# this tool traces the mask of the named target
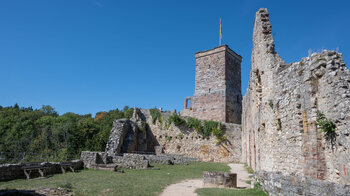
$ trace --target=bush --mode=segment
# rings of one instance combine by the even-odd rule
[[[254,171],[251,167],[247,167],[247,170],[249,174],[253,174],[254,172]]]
[[[216,128],[212,128],[212,131],[213,135],[217,137],[217,138],[221,138],[223,134],[220,127],[214,127]]]
[[[190,117],[189,117],[187,121],[187,126],[188,128],[192,128],[196,130],[196,131],[200,133],[201,131],[202,133],[202,128],[201,121],[197,119]]]
[[[250,166],[249,167],[247,163],[244,163],[244,166],[249,174],[253,174],[254,172],[254,171]]]
[[[58,187],[68,190],[72,190],[73,189],[73,185],[71,184],[72,183],[68,181],[60,184],[57,184],[57,188]]]
[[[132,117],[134,110],[134,108],[129,108],[129,106],[125,106],[123,109],[124,114],[125,118],[131,119],[130,118]]]
[[[169,124],[173,123],[177,126],[179,126],[185,123],[186,121],[181,118],[175,113],[173,115],[169,116],[168,122]]]
[[[162,122],[161,118],[162,118],[161,112],[157,109],[155,107],[154,109],[150,109],[150,113],[152,117],[152,123],[155,124],[157,120],[160,122]]]
[[[321,127],[321,131],[325,133],[327,135],[333,134],[335,132],[336,128],[336,126],[331,120],[327,119],[323,113],[319,111],[315,112],[317,113],[317,117],[316,124],[320,129]]]
[[[254,185],[254,188],[257,189],[261,189],[261,184],[258,182],[257,181]]]
[[[204,137],[209,137],[213,130],[213,129],[218,127],[219,123],[214,121],[204,121],[203,131],[202,133]]]

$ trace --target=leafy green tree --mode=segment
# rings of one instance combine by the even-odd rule
[[[91,114],[84,115],[80,115],[72,113],[66,113],[60,116],[50,105],[43,105],[42,108],[33,110],[33,107],[22,108],[16,103],[14,106],[4,107],[0,106],[0,152],[5,153],[5,158],[17,161],[21,161],[23,157],[28,158],[29,161],[40,161],[40,158],[30,158],[33,153],[37,155],[45,154],[47,159],[59,161],[74,157],[75,158],[79,157],[82,150],[99,151],[104,151],[112,126],[114,121],[121,118],[131,118],[133,113],[133,109],[127,106],[120,110],[117,109],[106,112],[98,118],[92,118]]]

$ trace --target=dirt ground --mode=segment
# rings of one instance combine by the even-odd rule
[[[198,188],[203,188],[203,183],[202,179],[188,179],[175,184],[170,185],[164,189],[164,190],[161,194],[161,196],[176,196],[180,195],[185,196],[197,196],[196,192],[194,191]],[[237,187],[240,188],[249,188],[250,185],[245,182],[249,179],[249,175],[245,168],[243,164],[237,164],[232,163],[227,165],[231,168],[231,172],[236,173],[238,178],[237,183]]]

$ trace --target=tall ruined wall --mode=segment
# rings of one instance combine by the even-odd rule
[[[210,120],[241,124],[241,109],[242,105],[241,100],[241,71],[240,69],[241,57],[231,50],[227,45],[223,45],[210,50],[196,53],[196,69],[195,90],[194,97],[185,99],[185,104],[184,111],[182,111],[182,115],[191,116],[199,119]],[[191,107],[187,109],[187,99],[191,99]]]
[[[167,118],[171,113],[162,112],[162,121],[157,121],[154,125],[152,122],[152,118],[149,113],[149,110],[141,110],[146,117],[147,124],[148,124],[152,133],[160,146],[162,146],[165,153],[172,154],[182,154],[188,157],[196,158],[200,158],[201,161],[228,162],[240,162],[241,152],[241,125],[230,123],[222,123],[224,128],[223,132],[228,139],[219,144],[213,135],[209,139],[205,138],[194,130],[189,128],[185,125],[177,126],[173,124],[167,125]]]
[[[269,172],[270,178],[265,182],[272,182],[270,177],[279,172],[286,175],[305,177],[312,179],[325,180],[336,183],[349,184],[350,180],[349,170],[350,166],[350,140],[349,136],[350,130],[350,74],[343,61],[342,54],[332,51],[327,51],[304,58],[299,62],[287,65],[275,52],[269,19],[269,15],[266,9],[260,9],[256,14],[254,25],[253,41],[252,62],[249,85],[247,92],[243,99],[242,130],[242,162],[247,162],[255,171]],[[317,116],[317,111],[321,111],[329,119],[336,124],[336,136],[328,139],[316,124]]]
[[[189,127],[185,124],[177,126],[173,123],[169,124],[168,117],[174,114],[173,112],[163,112],[157,111],[160,115],[154,123],[149,109],[141,109],[135,108],[133,116],[131,119],[119,119],[114,122],[104,154],[111,156],[122,153],[149,152],[155,152],[155,147],[160,145],[166,154],[179,154],[194,158],[198,158],[203,161],[226,162],[239,162],[241,155],[241,125],[230,123],[222,123],[222,132],[226,138],[219,143],[216,137],[212,135],[208,138],[203,137],[203,135],[199,133],[192,128],[187,128]]]

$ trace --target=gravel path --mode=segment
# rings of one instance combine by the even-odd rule
[[[190,180],[185,180],[175,184],[170,185],[164,189],[164,191],[159,195],[164,196],[180,196],[178,195],[185,196],[197,196],[196,192],[194,191],[198,188],[203,188],[203,184],[202,179],[188,179]],[[231,172],[237,173],[238,177],[237,184],[238,188],[249,188],[247,187],[251,186],[244,181],[249,180],[249,175],[245,168],[243,164],[232,164],[234,163],[227,165],[231,168]]]
[[[228,164],[231,169],[231,172],[236,173],[237,173],[237,179],[238,177],[237,184],[237,188],[245,189],[250,187],[250,184],[247,184],[246,181],[249,180],[250,180],[249,175],[249,174],[245,168],[243,164],[238,164],[230,163],[232,164]]]

